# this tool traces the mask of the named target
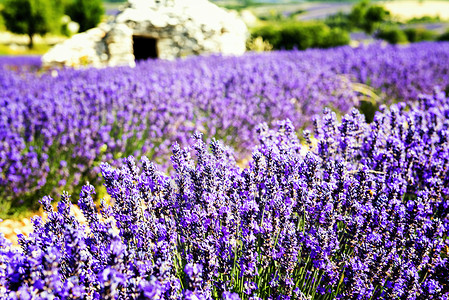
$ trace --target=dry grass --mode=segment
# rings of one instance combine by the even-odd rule
[[[15,34],[5,31],[0,31],[0,55],[41,55],[45,53],[54,45],[68,38],[63,36],[48,35],[44,36],[36,35],[34,39],[35,44],[33,49],[28,49],[29,38],[25,35],[21,35]]]
[[[387,1],[383,3],[386,8],[395,16],[402,20],[410,19],[415,17],[417,18],[425,16],[438,16],[444,20],[449,20],[449,1],[440,1],[416,0],[414,1],[406,0],[404,1]]]

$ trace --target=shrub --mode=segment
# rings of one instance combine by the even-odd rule
[[[285,49],[287,50],[296,48],[302,50],[309,48],[327,48],[349,44],[349,35],[344,29],[331,29],[323,23],[319,22],[287,22],[276,25],[269,25],[254,29],[252,35],[255,37],[259,36],[270,43],[276,49]]]
[[[297,128],[310,128],[313,116],[326,107],[331,107],[343,115],[365,98],[363,92],[356,91],[357,83],[369,84],[376,103],[389,104],[399,99],[409,102],[415,101],[418,95],[439,84],[443,89],[449,85],[449,64],[440,63],[449,60],[449,43],[422,42],[403,47],[373,45],[358,47],[340,47],[332,50],[282,51],[258,54],[250,53],[240,57],[192,57],[172,62],[161,60],[139,62],[135,68],[128,67],[79,70],[66,69],[34,73],[40,65],[39,59],[25,60],[0,56],[0,141],[0,198],[0,219],[36,204],[38,199],[48,194],[54,196],[64,189],[70,192],[76,191],[87,181],[94,185],[99,185],[99,165],[102,161],[118,167],[123,157],[145,155],[161,164],[162,170],[167,171],[171,143],[177,141],[184,146],[193,132],[198,131],[224,141],[235,148],[237,159],[246,159],[256,140],[254,130],[257,123],[289,118]],[[370,112],[362,107],[368,117]],[[26,69],[34,70],[30,72],[19,71]]]
[[[55,211],[51,205],[51,198],[45,197],[41,202],[48,217],[45,221],[38,217],[33,218],[34,231],[29,237],[19,236],[22,251],[13,250],[0,235],[0,292],[8,299],[28,298],[113,299],[283,299],[291,298],[308,299],[446,299],[449,295],[448,277],[449,217],[449,142],[447,128],[449,100],[439,93],[429,97],[423,96],[411,108],[401,103],[377,115],[370,126],[355,109],[338,123],[335,114],[328,110],[313,123],[317,146],[313,147],[309,131],[304,132],[304,147],[298,139],[290,121],[280,121],[277,130],[269,130],[266,124],[259,125],[259,145],[254,149],[250,165],[243,170],[238,167],[228,149],[216,141],[210,142],[210,151],[199,134],[195,134],[190,149],[173,145],[172,165],[176,173],[171,177],[164,176],[144,157],[139,166],[132,157],[124,159],[124,165],[120,170],[103,163],[101,168],[106,188],[113,202],[111,207],[104,200],[98,209],[93,202],[95,189],[87,184],[81,191],[78,204],[86,220],[85,226],[72,214],[69,194],[63,194]]]
[[[252,35],[251,33],[252,39],[259,37],[260,37],[265,41],[269,43],[277,49],[276,47],[282,43],[279,27],[280,26],[272,25],[268,25],[260,27],[259,27],[252,29]]]
[[[391,44],[395,44],[404,43],[408,42],[407,37],[407,36],[404,31],[397,27],[385,27],[381,29],[376,33],[376,37],[384,40],[390,43]]]
[[[407,37],[407,40],[410,42],[430,41],[435,39],[436,35],[433,31],[428,30],[424,28],[418,28],[410,28],[404,29],[404,32]]]
[[[284,49],[288,50],[296,47],[297,49],[302,50],[313,47],[317,48],[324,44],[325,39],[329,36],[329,29],[326,25],[319,23],[306,23],[302,24],[294,23],[287,23],[281,27],[279,31],[280,37],[280,43],[273,46],[277,49]]]
[[[329,33],[327,37],[325,38],[324,42],[321,46],[321,48],[329,48],[339,46],[347,45],[350,41],[350,37],[349,33],[345,30],[340,28],[332,28]]]
[[[436,16],[430,16],[414,17],[406,21],[407,24],[411,24],[428,23],[437,23],[442,21],[440,17],[438,15]]]
[[[263,40],[262,37],[258,36],[258,37],[248,39],[246,45],[247,50],[259,52],[270,51],[274,48],[273,47],[269,42]]]
[[[440,41],[449,41],[449,31],[448,31],[444,33],[439,36],[438,36],[437,40]]]
[[[350,31],[353,29],[353,25],[349,18],[348,14],[347,14],[343,12],[338,12],[338,13],[328,16],[324,21],[325,24],[331,28],[340,28],[345,30]]]

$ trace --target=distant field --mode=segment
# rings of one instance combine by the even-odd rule
[[[263,15],[268,13],[272,10],[285,12],[294,11],[301,9],[307,11],[299,18],[303,20],[312,19],[322,19],[329,15],[334,14],[340,11],[348,12],[354,3],[360,0],[331,0],[327,1],[313,0],[260,0],[258,1],[253,1],[249,7],[256,15]],[[404,0],[376,1],[372,2],[381,2],[395,15],[405,19],[424,16],[434,16],[438,15],[443,19],[449,19],[449,0],[416,1]],[[116,1],[104,1],[105,8],[108,15],[113,15],[118,11],[118,7],[127,1],[114,0]],[[218,5],[233,8],[243,8],[242,3],[245,1],[225,0],[211,1]],[[1,4],[4,0],[0,0]]]
[[[328,16],[336,13],[340,11],[347,12],[351,10],[353,3],[345,2],[303,2],[301,3],[289,3],[273,5],[267,5],[255,7],[251,7],[250,10],[254,12],[258,16],[270,14],[274,11],[285,13],[299,11],[304,11],[302,14],[298,15],[298,19],[304,20],[317,19],[322,19]]]
[[[273,3],[261,5],[262,4],[251,6],[248,8],[258,16],[267,15],[276,12],[285,13],[303,10],[302,14],[298,15],[298,19],[302,20],[319,19],[323,19],[330,15],[334,14],[340,11],[349,12],[355,1],[313,1],[308,1],[297,1],[295,4],[294,1]],[[387,9],[391,11],[393,15],[399,19],[406,20],[414,17],[431,16],[438,16],[444,20],[449,20],[449,1],[417,1],[376,1],[384,4]]]
[[[390,10],[393,15],[397,15],[404,19],[409,19],[414,17],[431,16],[438,16],[442,19],[449,20],[449,1],[386,1],[384,4],[387,9]]]

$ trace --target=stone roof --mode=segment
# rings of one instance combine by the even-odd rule
[[[77,34],[62,43],[55,46],[42,57],[44,66],[64,65],[76,67],[86,65],[100,67],[105,66],[128,65],[133,66],[135,62],[135,54],[166,59],[172,59],[192,55],[214,53],[220,53],[234,55],[244,54],[246,41],[249,34],[246,26],[235,13],[229,12],[206,0],[130,0],[122,8],[119,14],[109,21],[85,32]],[[147,53],[145,49],[135,49],[138,47],[156,47]]]

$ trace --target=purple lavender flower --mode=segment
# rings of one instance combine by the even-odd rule
[[[250,156],[251,148],[257,143],[256,126],[261,123],[289,119],[295,127],[312,129],[313,123],[312,116],[322,111],[324,107],[332,107],[340,114],[346,113],[366,99],[389,104],[396,100],[415,101],[421,93],[431,91],[436,84],[445,89],[449,84],[447,61],[449,52],[447,43],[418,43],[405,47],[373,45],[356,48],[344,47],[330,50],[286,51],[261,54],[250,53],[241,57],[194,57],[173,62],[161,61],[142,62],[135,68],[119,68],[76,70],[67,69],[36,73],[34,67],[12,70],[6,65],[39,66],[40,58],[1,58],[0,63],[0,145],[0,197],[13,207],[25,203],[35,203],[44,195],[56,195],[64,189],[78,192],[87,181],[96,186],[100,185],[99,166],[102,161],[116,167],[121,166],[124,157],[145,155],[160,164],[162,172],[169,169],[170,146],[177,140],[181,147],[187,146],[189,138],[195,131],[201,131],[207,137],[219,139],[235,147],[237,161]],[[360,144],[356,139],[358,131],[350,128],[361,123],[349,116],[342,124],[349,131],[339,142],[347,152],[356,151]],[[326,125],[328,138],[320,140],[319,151],[326,153],[338,144],[331,136],[336,129]],[[409,133],[408,142],[413,144],[413,122],[420,120],[410,120],[410,126],[402,129]],[[329,112],[323,120],[323,126],[335,117]],[[442,142],[448,135],[442,131],[435,133]],[[397,145],[391,140],[391,147],[398,153]]]
[[[313,61],[323,52],[313,50],[302,53],[282,52],[268,58],[250,54],[255,63],[244,58],[197,58],[176,62],[147,62],[134,70],[143,81],[107,81],[110,77],[101,71],[61,71],[72,92],[67,94],[67,86],[30,81],[63,95],[71,106],[50,106],[61,114],[71,114],[71,122],[56,119],[25,89],[18,89],[40,113],[34,118],[19,101],[1,100],[18,115],[19,123],[0,113],[0,127],[11,139],[1,145],[1,168],[11,170],[2,182],[20,182],[23,189],[31,193],[32,181],[21,181],[21,176],[43,180],[41,187],[50,187],[53,166],[64,169],[60,175],[82,174],[87,178],[100,172],[109,197],[96,206],[94,185],[84,184],[78,197],[63,193],[55,210],[48,195],[40,201],[46,217],[33,219],[33,234],[19,237],[20,250],[14,248],[0,235],[0,291],[6,299],[31,298],[143,299],[148,298],[171,299],[322,299],[443,299],[448,298],[449,162],[449,99],[437,89],[432,94],[382,108],[368,124],[361,113],[344,106],[349,113],[340,117],[328,108],[320,116],[309,118],[325,102],[306,102],[333,94],[336,89],[325,89],[319,94],[321,86],[306,87],[300,79],[281,77],[285,71],[308,70],[310,62],[298,63],[298,55],[306,55]],[[415,95],[376,78],[377,66],[387,71],[394,63],[382,51],[394,51],[393,58],[415,70],[396,48],[379,50],[372,46],[358,49],[341,48],[337,58],[351,58],[365,52],[383,56],[383,63],[357,60],[365,69],[345,69],[345,63],[329,63],[332,69],[310,71],[318,83],[330,85],[337,69],[366,80],[371,78],[386,95]],[[251,159],[245,166],[236,162],[248,149],[236,153],[217,139],[223,134],[232,145],[253,145]],[[313,90],[299,113],[285,102],[283,97],[304,94],[308,87]],[[159,165],[157,160],[168,154],[166,146],[175,140],[180,141],[172,146],[171,173],[164,173],[168,166]],[[246,108],[261,113],[268,122],[281,118],[286,120],[260,124],[249,117]],[[422,54],[428,43],[403,49],[406,56]],[[72,210],[72,200],[76,200],[87,222],[76,219]],[[197,132],[190,140],[186,134],[199,128],[211,137],[209,143]],[[313,130],[304,132],[305,144],[295,130],[310,124]],[[437,44],[435,57],[444,57],[446,44]],[[150,152],[150,158],[134,159],[129,151],[137,151],[137,155]],[[435,66],[440,79],[445,80],[445,66]],[[144,71],[150,67],[161,73],[154,79]],[[56,144],[61,153],[57,161],[50,155]],[[130,69],[109,69],[114,74],[129,74]],[[201,83],[187,80],[205,74],[206,78]],[[257,75],[254,80],[240,75],[250,71]],[[255,104],[240,102],[242,93]],[[100,163],[106,152],[113,160]],[[38,149],[30,142],[37,140],[44,145]],[[218,89],[215,74],[223,75]],[[194,127],[187,124],[192,119],[199,120]],[[32,130],[24,132],[22,124],[28,124]],[[37,167],[21,171],[29,163]],[[10,121],[18,131],[10,131]],[[283,83],[282,92],[274,86]],[[4,95],[14,95],[5,88]],[[90,118],[77,119],[86,113]],[[217,73],[207,71],[214,67]]]

